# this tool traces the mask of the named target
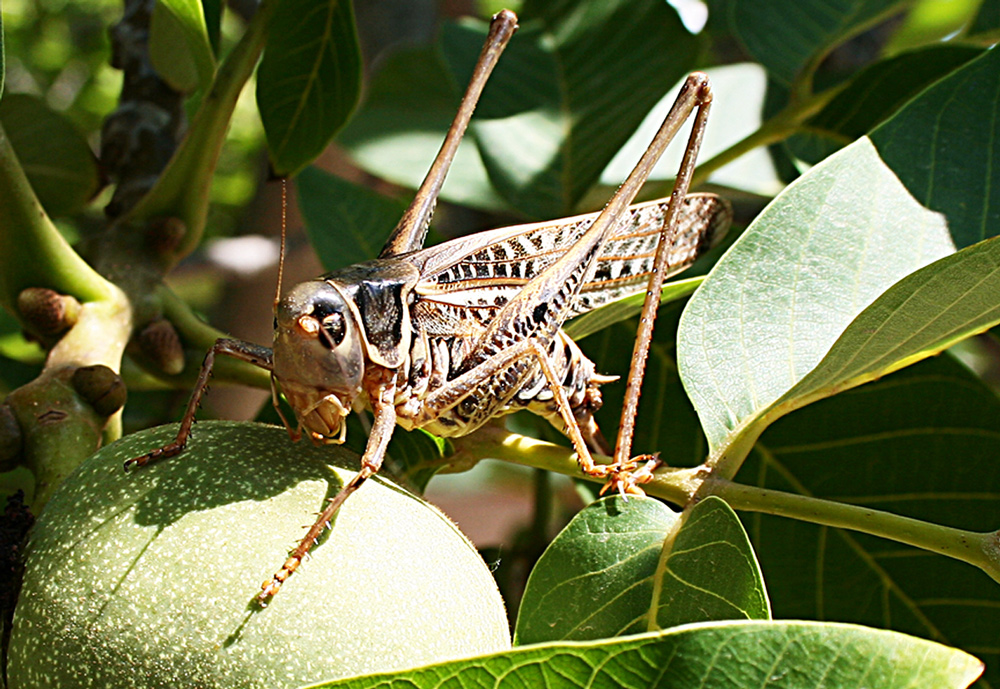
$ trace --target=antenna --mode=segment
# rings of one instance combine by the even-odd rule
[[[287,213],[287,177],[281,177],[281,210],[279,256],[276,288],[274,300],[274,311],[276,312],[278,304],[280,300],[282,284],[286,247]]]

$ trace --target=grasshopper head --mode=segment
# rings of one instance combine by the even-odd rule
[[[354,314],[337,288],[323,279],[298,284],[279,303],[276,310],[273,352],[273,374],[303,427],[315,438],[333,442],[343,442],[347,430],[344,421],[361,389],[365,361],[362,336]]]

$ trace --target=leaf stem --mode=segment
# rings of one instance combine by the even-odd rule
[[[712,173],[758,147],[777,143],[800,131],[802,124],[825,106],[846,84],[813,95],[801,101],[790,103],[782,110],[763,122],[758,129],[698,166],[692,178],[691,187],[695,188],[706,182]]]
[[[652,481],[642,486],[648,494],[682,506],[711,495],[723,498],[735,509],[783,516],[811,523],[870,534],[957,559],[980,568],[996,581],[1000,582],[1000,532],[975,532],[939,525],[862,506],[837,502],[814,497],[745,485],[714,477],[705,466],[692,468],[667,467],[657,470]],[[456,450],[455,460],[492,458],[560,473],[576,478],[598,481],[581,473],[574,452],[568,448],[510,432],[494,423],[471,435],[451,440]],[[594,455],[595,462],[608,463],[610,458]]]
[[[980,568],[996,581],[1000,582],[1000,543],[997,532],[974,532],[931,523],[866,507],[762,488],[709,478],[699,493],[706,495],[713,495],[723,498],[735,509],[757,512],[792,518],[811,523],[856,531],[907,544],[969,563]]]
[[[581,478],[596,482],[602,481],[581,473],[574,451],[569,448],[508,431],[496,422],[483,427],[471,435],[450,439],[456,453],[449,458],[449,463],[471,462],[486,458],[497,459],[525,466],[553,471],[575,478]],[[681,505],[686,504],[695,493],[701,482],[700,477],[703,473],[701,469],[667,467],[658,470],[653,481],[643,486],[647,493]],[[593,458],[598,463],[609,464],[613,458],[595,454]]]

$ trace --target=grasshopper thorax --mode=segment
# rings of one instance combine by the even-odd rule
[[[340,290],[324,279],[297,284],[276,307],[273,352],[273,374],[302,427],[316,439],[331,442],[343,442],[346,428],[344,420],[361,391],[365,362],[363,338],[357,321]]]

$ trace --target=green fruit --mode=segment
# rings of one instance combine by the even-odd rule
[[[9,654],[9,687],[291,687],[326,679],[419,666],[451,658],[502,651],[511,646],[504,607],[490,573],[475,549],[449,520],[422,500],[381,478],[370,480],[346,502],[325,539],[264,610],[253,600],[262,582],[269,578],[324,504],[356,470],[358,458],[342,448],[290,442],[282,429],[253,424],[200,423],[185,453],[126,475],[122,462],[164,443],[175,431],[165,428],[134,434],[92,456],[62,485],[39,518],[30,543],[26,575],[15,616]]]

